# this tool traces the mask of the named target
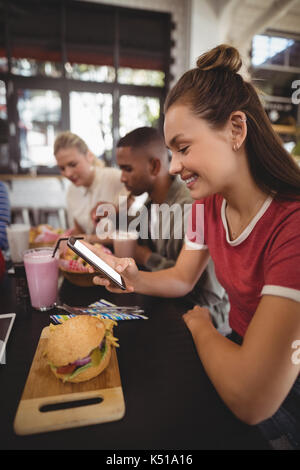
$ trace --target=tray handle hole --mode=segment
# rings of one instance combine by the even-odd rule
[[[86,406],[102,403],[103,399],[102,397],[95,397],[91,398],[78,400],[67,401],[58,403],[46,404],[41,406],[39,409],[40,412],[47,412],[61,410]]]

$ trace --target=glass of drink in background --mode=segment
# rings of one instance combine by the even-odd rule
[[[29,237],[30,227],[25,224],[13,224],[6,227],[7,237],[9,246],[10,254],[11,259],[13,263],[23,263],[23,256],[25,251],[28,250],[29,244]]]
[[[129,232],[121,231],[116,231],[112,234],[113,242],[113,248],[115,256],[120,258],[127,257],[134,257],[136,245],[137,245],[138,233],[135,231],[127,231]]]
[[[31,305],[35,308],[41,311],[45,311],[53,308],[57,300],[58,284],[58,256],[52,257],[53,252],[53,248],[49,247],[45,247],[43,248],[39,248],[27,250],[24,255],[24,263],[31,302]]]

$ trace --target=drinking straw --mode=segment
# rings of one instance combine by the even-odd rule
[[[93,313],[89,314],[89,315],[97,317],[101,319],[109,319],[115,321],[130,320],[147,319],[147,317],[140,315],[117,313]],[[70,318],[77,316],[73,314],[64,315],[58,314],[55,315],[51,315],[50,317],[53,322],[58,324],[63,322],[69,319]]]
[[[64,240],[68,240],[70,238],[68,237],[62,237],[61,239],[60,237],[56,244],[54,250],[52,254],[52,257],[54,257],[57,250],[58,250],[60,242]],[[73,237],[77,240],[84,239],[84,237]]]
[[[92,310],[97,307],[98,311],[101,307],[101,306],[105,307],[109,306],[113,307],[116,306],[107,301],[102,299],[90,305],[85,309],[86,313],[97,317],[101,319],[110,319],[115,321],[126,320],[134,320],[143,319],[145,320],[149,318],[140,314],[116,312],[102,313],[100,312],[96,313]],[[54,323],[61,323],[75,316],[75,314],[58,314],[49,316]]]

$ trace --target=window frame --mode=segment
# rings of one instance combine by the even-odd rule
[[[70,93],[74,91],[98,93],[112,93],[112,128],[113,144],[111,165],[115,167],[115,150],[119,136],[119,120],[120,112],[119,97],[125,94],[137,96],[154,97],[159,99],[160,107],[160,113],[158,126],[162,131],[163,125],[163,104],[169,87],[170,79],[171,51],[171,31],[172,27],[171,14],[162,13],[167,20],[166,40],[164,54],[164,70],[165,78],[164,87],[139,85],[122,84],[117,81],[120,58],[119,28],[120,14],[124,11],[133,15],[140,14],[141,10],[126,8],[115,6],[110,6],[114,13],[115,40],[113,58],[113,66],[115,70],[115,82],[98,82],[75,79],[66,76],[65,64],[68,63],[67,46],[65,39],[65,2],[62,2],[60,23],[61,21],[61,57],[62,77],[53,77],[41,75],[29,76],[27,77],[11,73],[11,51],[8,27],[5,28],[6,42],[5,46],[8,63],[8,72],[0,72],[0,79],[5,83],[6,89],[7,116],[9,128],[9,134],[8,139],[10,159],[8,167],[2,166],[0,161],[0,173],[26,173],[30,170],[20,168],[21,156],[18,122],[18,111],[17,107],[18,95],[18,89],[33,89],[57,91],[61,97],[61,131],[70,129]],[[85,5],[95,7],[96,3],[80,2],[83,9]],[[77,0],[70,0],[67,5],[78,4]],[[157,12],[147,12],[151,15],[162,15]],[[50,170],[53,174],[57,173],[57,168]]]
[[[274,102],[290,104],[291,108],[291,116],[294,112],[295,124],[284,124],[271,122],[272,127],[282,140],[289,139],[296,142],[299,140],[300,126],[300,107],[294,104],[292,100],[293,88],[282,87],[283,92],[280,93],[273,88],[271,93],[265,92],[263,97],[265,102]],[[297,67],[290,65],[290,51],[288,48],[283,51],[284,57],[283,64],[272,64],[268,60],[262,64],[254,65],[251,59],[251,64],[249,69],[252,79],[255,84],[258,82],[258,86],[263,89],[261,84],[262,80],[266,80],[266,76],[270,75],[275,72],[277,72],[276,76],[286,77],[291,84],[295,80],[297,80],[300,72],[300,67]],[[272,38],[277,38],[290,39],[296,41],[300,44],[300,35],[271,29],[267,29],[266,31],[260,34],[260,35]]]

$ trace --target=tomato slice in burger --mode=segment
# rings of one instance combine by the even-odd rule
[[[75,370],[76,366],[77,365],[71,364],[69,365],[60,367],[56,369],[56,372],[59,374],[70,374]]]

